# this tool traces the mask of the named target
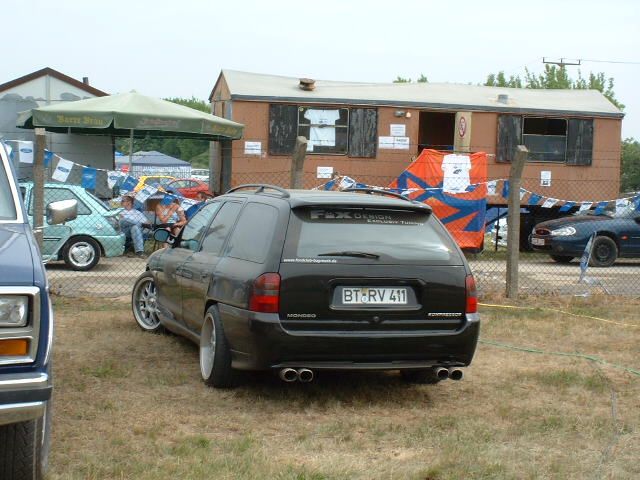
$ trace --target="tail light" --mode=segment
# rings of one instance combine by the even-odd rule
[[[476,284],[473,275],[467,275],[465,280],[466,296],[466,314],[477,313],[478,302]]]
[[[277,273],[264,273],[254,280],[252,290],[249,301],[249,310],[256,312],[271,313],[277,313],[279,309],[280,283],[280,275]]]

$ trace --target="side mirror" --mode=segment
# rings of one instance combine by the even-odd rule
[[[162,243],[166,243],[170,245],[173,245],[175,238],[168,230],[164,229],[161,228],[154,231],[153,236],[154,240],[155,240]]]
[[[46,207],[46,215],[47,223],[51,225],[61,224],[73,220],[77,218],[78,200],[73,199],[50,202]]]

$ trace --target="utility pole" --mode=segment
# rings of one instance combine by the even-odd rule
[[[560,58],[560,61],[551,61],[546,59],[546,57],[543,57],[543,63],[548,64],[552,64],[560,66],[560,68],[564,68],[566,66],[579,66],[581,65],[581,61],[582,60],[578,59],[576,64],[576,62],[571,62],[567,61],[566,62],[564,58]]]

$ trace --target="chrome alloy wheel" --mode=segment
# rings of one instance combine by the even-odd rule
[[[207,379],[211,376],[214,366],[214,361],[216,350],[216,334],[214,320],[211,314],[207,314],[205,318],[200,337],[200,368],[203,379]]]
[[[133,309],[136,320],[141,327],[146,330],[154,330],[158,328],[160,324],[158,316],[157,301],[157,290],[153,278],[150,277],[141,279],[136,285],[133,295]]]
[[[92,263],[95,258],[96,253],[93,246],[87,242],[84,241],[80,241],[73,244],[69,249],[69,258],[74,265],[80,268],[86,267]]]

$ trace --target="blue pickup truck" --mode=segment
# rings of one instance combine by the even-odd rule
[[[31,230],[11,163],[2,144],[0,142],[0,479],[42,479],[46,468],[50,433],[52,381],[51,374],[51,354],[53,335],[53,317],[45,271],[42,264],[41,255]],[[77,203],[74,199],[47,204],[47,220],[49,224],[63,223],[74,218],[77,213]]]

